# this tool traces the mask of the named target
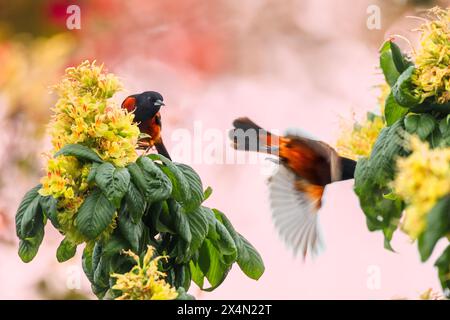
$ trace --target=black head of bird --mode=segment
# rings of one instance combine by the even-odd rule
[[[138,123],[142,123],[154,117],[159,111],[162,105],[164,106],[163,98],[161,94],[157,92],[153,91],[145,91],[145,92],[138,94],[131,95],[126,98],[122,104],[122,107],[126,108],[130,112],[134,112],[135,117],[134,121]]]

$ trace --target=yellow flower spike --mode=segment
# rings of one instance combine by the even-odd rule
[[[405,218],[401,228],[413,239],[417,239],[426,228],[426,224],[427,214],[442,197],[450,193],[450,148],[446,148],[430,149],[428,143],[421,141],[418,137],[412,136],[410,143],[410,147],[412,152],[407,158],[399,158],[397,162],[397,172],[396,177],[392,183],[395,193],[403,199],[407,205],[405,212]]]
[[[102,159],[123,167],[137,159],[135,148],[139,134],[139,130],[127,113],[109,99],[122,87],[115,75],[104,72],[103,66],[98,66],[94,63],[85,61],[76,67],[68,68],[62,81],[53,88],[60,97],[52,109],[54,113],[49,128],[53,149],[50,154],[54,154],[65,145],[77,143],[84,145],[96,151]],[[51,156],[48,161],[45,176],[40,180],[43,186],[39,194],[58,198],[58,220],[62,232],[75,243],[83,242],[83,238],[78,232],[74,224],[77,211],[89,191],[87,180],[90,168],[81,164],[76,158],[60,156],[54,160]],[[101,237],[107,237],[115,227],[114,220]]]
[[[139,257],[134,253],[129,250],[124,252],[135,260],[137,264],[128,273],[122,274],[111,274],[111,278],[116,278],[116,283],[111,289],[121,291],[121,295],[115,299],[120,300],[168,300],[175,299],[178,295],[176,289],[172,287],[164,280],[165,275],[166,274],[158,270],[158,261],[167,258],[166,256],[153,257],[154,253],[154,248],[150,246],[147,246],[147,251],[144,257],[141,266]]]
[[[421,102],[430,97],[435,97],[436,102],[442,104],[446,103],[450,101],[449,85],[450,79],[450,8],[445,10],[436,7],[430,10],[430,14],[435,19],[427,22],[418,29],[421,33],[421,41],[420,48],[415,56],[416,69],[411,81],[415,85],[414,94],[421,98]]]
[[[362,157],[367,157],[369,156],[381,130],[386,126],[381,116],[375,116],[371,119],[368,119],[361,123],[355,124],[351,130],[347,125],[342,125],[341,134],[336,144],[337,151],[342,156],[355,160],[357,160]]]

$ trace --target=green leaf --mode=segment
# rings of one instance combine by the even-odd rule
[[[387,125],[389,126],[393,124],[398,120],[404,116],[408,111],[408,109],[401,106],[397,103],[392,93],[391,92],[385,102],[385,108],[384,112]]]
[[[422,262],[426,261],[432,253],[435,246],[439,239],[443,237],[450,232],[450,196],[446,196],[438,201],[437,203],[427,215],[427,226],[425,230],[419,238],[418,243],[419,250],[421,257]]]
[[[171,181],[173,187],[172,190],[172,195],[174,199],[178,202],[183,205],[184,203],[188,202],[191,196],[189,184],[186,178],[181,170],[173,163],[168,159],[161,155],[157,154],[153,154],[146,156],[153,160],[160,160],[164,164],[161,169],[167,176]]]
[[[57,253],[56,256],[59,263],[64,262],[72,258],[76,253],[77,245],[66,238],[62,240],[62,241],[57,249]]]
[[[402,106],[408,108],[412,108],[418,105],[421,99],[412,94],[413,88],[411,78],[415,70],[415,66],[410,66],[399,76],[396,82],[392,87],[392,92],[397,103]]]
[[[173,199],[169,199],[167,202],[169,207],[169,211],[172,218],[174,224],[175,232],[185,241],[189,244],[192,240],[192,236],[188,220],[186,215],[183,211],[180,205]]]
[[[26,193],[22,199],[18,209],[16,213],[15,219],[16,227],[16,233],[19,238],[24,238],[27,236],[23,233],[28,229],[32,228],[32,222],[33,218],[37,215],[40,209],[39,202],[40,196],[38,192],[43,185],[39,184]]]
[[[211,187],[208,186],[205,190],[204,193],[204,201],[206,201],[211,195],[213,191]]]
[[[181,265],[175,265],[174,268],[175,276],[175,280],[174,284],[176,288],[183,288],[188,291],[191,283],[191,275],[190,271],[189,264],[183,265],[185,264]]]
[[[19,256],[23,262],[27,263],[33,260],[36,255],[41,244],[44,236],[44,224],[37,224],[34,235],[20,240],[19,246],[19,250],[18,252]]]
[[[229,255],[233,257],[232,260],[235,260],[237,256],[237,249],[236,245],[227,229],[225,227],[219,220],[216,224],[216,232],[219,236],[220,239],[214,242],[218,247],[222,255]]]
[[[146,203],[144,198],[142,194],[133,182],[130,182],[129,186],[128,191],[125,196],[125,198],[130,217],[134,223],[138,223],[141,219],[145,211],[145,207]]]
[[[231,267],[230,265],[223,262],[221,258],[221,254],[218,250],[212,243],[210,240],[206,239],[202,245],[199,252],[199,266],[202,272],[206,277],[211,285],[211,287],[203,290],[207,291],[211,291],[218,287],[222,283],[226,277]]]
[[[67,156],[73,156],[80,160],[82,160],[90,162],[99,162],[99,163],[103,162],[103,161],[95,151],[88,147],[80,144],[68,144],[64,146],[55,154],[55,157],[62,156],[60,155]]]
[[[111,163],[103,163],[97,168],[96,173],[95,180],[97,185],[103,192],[110,201],[118,208],[122,199],[127,192],[129,187],[130,181],[130,174],[126,168],[118,168],[114,167]]]
[[[185,289],[182,287],[181,287],[177,289],[178,296],[177,296],[176,300],[195,300],[195,297],[187,293]]]
[[[118,226],[120,231],[122,235],[131,245],[132,250],[135,252],[139,252],[139,246],[142,235],[144,230],[144,226],[141,220],[136,223],[134,223],[130,217],[128,210],[126,205],[120,213],[118,217]]]
[[[358,196],[361,207],[366,217],[367,226],[370,231],[382,230],[385,236],[385,247],[391,249],[389,243],[392,237],[393,233],[397,228],[404,206],[403,202],[399,199],[388,199],[384,195],[391,193],[390,183],[393,179],[395,174],[395,166],[397,158],[409,154],[404,148],[405,144],[403,130],[404,119],[400,119],[391,126],[383,129],[374,145],[372,152],[369,158],[360,159],[357,164],[355,172],[355,184],[354,188],[355,192]]]
[[[189,264],[192,282],[193,280],[195,284],[196,283],[199,288],[203,289],[204,283],[204,279],[205,277],[198,264],[198,263],[191,260]]]
[[[444,136],[450,136],[450,125],[448,120],[450,117],[450,115],[447,116],[447,117],[440,120],[439,123],[439,127],[440,133]]]
[[[190,249],[189,247],[190,252],[194,252],[198,250],[202,244],[208,233],[208,221],[204,215],[202,208],[198,208],[186,215],[189,225],[190,230],[192,235],[192,239],[190,243]]]
[[[94,282],[93,277],[94,273],[93,266],[93,254],[94,244],[92,243],[87,243],[83,251],[82,260],[82,268],[90,282]]]
[[[89,173],[87,177],[87,182],[90,183],[94,182],[95,180],[95,175],[96,177],[98,167],[102,164],[100,163],[95,162],[93,163],[92,164]]]
[[[137,186],[143,193],[148,202],[151,203],[168,199],[170,197],[172,190],[172,185],[170,180],[153,161],[146,157],[141,157],[136,161],[141,171],[142,176],[138,179],[135,172],[130,170],[133,180]]]
[[[89,239],[94,239],[100,235],[108,226],[112,221],[116,209],[114,206],[99,189],[95,189],[84,201],[79,210],[75,221],[78,229],[81,233]]]
[[[395,65],[391,48],[392,41],[386,41],[380,50],[380,66],[382,70],[385,77],[387,83],[392,87],[396,82],[400,74]]]
[[[240,268],[248,277],[252,279],[257,280],[261,277],[265,270],[265,266],[261,257],[255,248],[240,234],[241,239],[240,244],[241,244],[238,250],[239,254],[238,255],[237,261]]]
[[[405,71],[411,64],[410,62],[405,59],[405,56],[401,51],[397,44],[391,41],[390,42],[390,47],[392,55],[393,61],[398,72],[401,73]]]
[[[122,233],[115,232],[105,244],[104,245],[103,244],[101,257],[104,258],[111,258],[116,255],[120,254],[125,250],[131,249],[129,242],[120,234]]]
[[[438,259],[435,264],[435,265],[438,269],[438,273],[441,284],[444,291],[448,299],[449,297],[450,299],[450,276],[449,278],[450,272],[450,245],[449,245]]]
[[[421,114],[419,120],[417,129],[417,133],[422,140],[424,140],[432,133],[436,126],[436,121],[433,116],[432,116],[428,114]]]
[[[203,202],[204,198],[203,188],[201,180],[197,173],[189,166],[184,164],[176,164],[178,169],[182,172],[187,181],[189,185],[190,193],[190,199],[182,204],[186,212],[190,212],[194,210],[199,207],[202,202]]]
[[[419,125],[419,123],[420,115],[416,114],[409,114],[405,117],[404,122],[404,124],[405,128],[408,133],[413,134],[416,132]]]
[[[57,203],[58,203],[57,199],[56,199],[51,196],[47,196],[45,197],[41,197],[40,200],[40,205],[42,209],[45,216],[50,220],[52,224],[55,228],[59,228],[59,224],[57,216]]]

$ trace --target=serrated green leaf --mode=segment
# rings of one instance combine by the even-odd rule
[[[211,291],[218,287],[222,283],[226,277],[231,267],[230,265],[224,263],[221,258],[221,254],[213,244],[210,240],[206,239],[203,243],[200,249],[199,254],[199,259],[198,263],[201,271],[206,277],[211,285],[211,287],[203,290],[206,291]]]
[[[42,209],[45,216],[50,220],[52,224],[55,228],[59,228],[59,224],[57,216],[57,203],[58,203],[57,199],[56,199],[51,196],[47,196],[45,197],[41,197],[40,200],[40,205]]]
[[[403,107],[397,103],[392,93],[391,92],[385,102],[385,106],[384,113],[386,121],[386,124],[389,126],[393,124],[398,120],[404,116],[409,110],[408,109]]]
[[[240,243],[239,252],[237,260],[238,264],[240,268],[248,277],[252,279],[257,280],[261,277],[265,270],[265,266],[261,257],[255,248],[241,235],[239,235],[241,239]]]
[[[103,163],[97,168],[96,173],[95,180],[97,185],[103,192],[108,199],[118,208],[122,199],[127,192],[129,187],[130,181],[130,174],[126,168],[118,168],[114,167],[111,163]]]
[[[439,239],[440,239],[450,232],[450,196],[446,196],[438,201],[428,214],[426,228],[419,238],[418,243],[419,250],[421,257],[422,262],[427,261],[433,251],[435,246]]]
[[[140,241],[143,234],[144,228],[143,222],[140,220],[136,223],[133,222],[130,216],[126,206],[124,208],[120,213],[118,217],[118,227],[123,237],[130,243],[131,247],[134,252],[139,252],[139,247]]]
[[[186,179],[189,185],[190,193],[190,199],[182,204],[186,212],[190,212],[194,210],[200,206],[204,199],[203,186],[200,178],[196,172],[189,166],[184,164],[178,164],[179,163],[175,164],[178,169],[182,172]]]
[[[116,208],[99,189],[95,189],[84,201],[79,210],[75,221],[77,229],[85,236],[89,239],[94,239],[100,235],[108,226],[112,221]]]
[[[435,265],[438,269],[438,273],[442,288],[443,288],[445,294],[446,294],[447,298],[450,298],[450,276],[449,278],[450,272],[450,245],[447,247],[442,254],[435,263]]]
[[[205,277],[198,264],[198,263],[191,260],[189,264],[191,274],[191,278],[197,286],[201,289],[203,289],[204,283],[204,279]]]
[[[82,266],[83,270],[90,282],[94,282],[93,277],[94,273],[93,266],[93,257],[94,243],[90,242],[92,243],[87,243],[83,251],[82,258]]]
[[[61,241],[61,242],[57,250],[56,256],[59,263],[64,262],[72,258],[76,253],[77,245],[66,238]]]
[[[141,190],[149,203],[165,200],[169,198],[172,192],[172,184],[170,180],[153,161],[146,157],[140,157],[137,161],[138,166],[141,170],[142,176],[140,179],[136,179],[134,172],[130,171],[131,174],[138,188],[142,188]],[[144,181],[141,181],[143,177]]]
[[[56,151],[55,157],[62,156],[60,155],[67,156],[73,156],[80,160],[82,160],[92,162],[99,162],[99,163],[103,162],[103,161],[97,153],[93,150],[86,146],[79,144],[68,144],[64,146],[57,152]]]
[[[194,252],[198,250],[202,244],[207,235],[208,231],[208,221],[204,215],[202,208],[198,208],[186,215],[189,225],[192,236],[192,239],[190,243],[190,249],[189,247],[190,252]]]
[[[187,215],[183,211],[180,205],[173,199],[169,199],[167,202],[169,207],[169,212],[172,218],[173,223],[176,233],[185,241],[186,241],[189,245],[192,239],[192,236]]]
[[[147,156],[153,160],[160,160],[164,165],[160,168],[167,176],[171,181],[173,187],[172,190],[172,197],[178,202],[182,205],[188,202],[191,196],[191,194],[188,181],[181,170],[171,161],[163,156],[158,154],[152,154]]]
[[[177,288],[183,288],[188,291],[191,283],[191,275],[190,271],[189,264],[184,264],[180,265],[175,265],[174,267],[175,277],[174,286]]]
[[[386,82],[392,87],[396,82],[400,74],[397,69],[395,64],[394,61],[391,49],[391,41],[386,41],[380,50],[380,59],[379,63],[385,77]]]
[[[128,191],[125,196],[127,206],[131,219],[134,223],[138,223],[141,219],[145,211],[145,207],[146,203],[144,198],[142,194],[132,181],[129,185]]]
[[[214,208],[213,210],[215,214],[220,217],[220,220],[228,231],[233,239],[238,251],[237,257],[237,261],[239,266],[244,273],[251,279],[258,280],[263,274],[265,269],[263,261],[261,257],[255,248],[240,234],[236,231],[229,220],[225,214]]]
[[[216,231],[219,236],[219,240],[212,242],[217,245],[222,255],[229,255],[233,257],[232,260],[234,260],[237,256],[237,248],[235,243],[233,239],[228,231],[223,224],[219,221],[216,224]]]
[[[392,87],[392,92],[395,99],[398,104],[404,107],[408,108],[412,108],[418,105],[421,99],[417,97],[411,93],[413,89],[411,81],[411,78],[415,70],[415,66],[410,66],[399,76],[396,82]]]
[[[372,152],[369,158],[365,158],[358,160],[355,172],[355,192],[358,196],[361,207],[366,217],[367,226],[370,231],[382,230],[385,236],[385,247],[392,249],[389,244],[393,233],[397,228],[403,210],[404,204],[400,199],[388,199],[383,196],[392,192],[388,184],[394,179],[396,159],[401,156],[405,156],[409,153],[405,150],[405,136],[402,132],[404,123],[403,119],[400,119],[391,126],[383,129],[374,145]]]
[[[20,240],[19,244],[19,248],[18,252],[19,256],[23,262],[27,263],[33,260],[37,253],[42,242],[44,235],[44,224],[39,224],[36,228],[33,236],[25,238]]]
[[[121,233],[115,232],[109,239],[102,247],[102,252],[101,257],[107,258],[111,258],[116,255],[120,254],[125,250],[131,249],[131,246],[129,242],[123,237]]]
[[[94,182],[98,167],[102,164],[101,163],[95,162],[93,163],[92,164],[89,173],[87,177],[87,182],[90,183]]]
[[[419,125],[419,123],[420,115],[416,114],[409,114],[405,117],[404,122],[404,124],[405,128],[408,133],[413,134],[416,132]]]
[[[39,198],[41,197],[38,192],[43,185],[39,184],[27,192],[22,199],[18,209],[16,213],[15,219],[16,229],[16,233],[19,238],[25,238],[24,230],[25,232],[31,223],[34,216],[36,216],[40,208],[39,203]],[[24,223],[24,215],[25,217],[25,226]]]
[[[421,114],[419,120],[417,129],[417,133],[422,140],[424,140],[432,133],[436,126],[436,121],[433,116],[432,116],[428,114]]]

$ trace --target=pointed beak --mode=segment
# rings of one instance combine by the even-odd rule
[[[158,99],[154,104],[156,106],[165,106],[165,105],[162,100]]]

